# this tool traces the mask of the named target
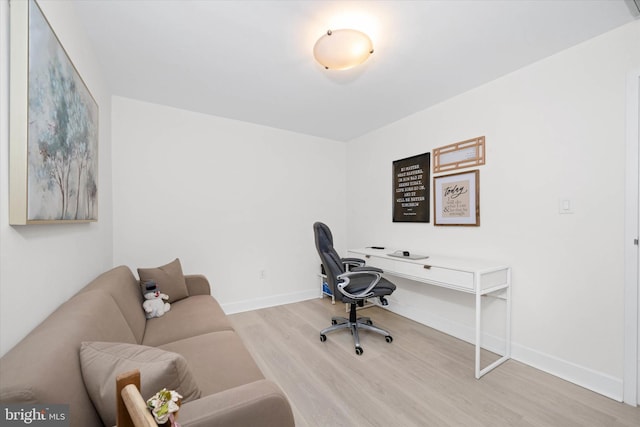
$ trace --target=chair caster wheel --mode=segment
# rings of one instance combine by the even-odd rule
[[[393,340],[392,336],[388,335],[384,337],[386,338],[385,339],[387,343],[391,343]]]
[[[336,320],[332,320],[331,323],[332,325],[336,325],[337,323],[337,321]]]
[[[321,342],[325,342],[327,338],[325,334],[320,334],[320,340]]]
[[[363,354],[363,350],[362,347],[355,347],[355,352],[357,355],[361,355]]]
[[[370,320],[367,320],[366,323],[367,325],[372,326],[373,324],[374,323]]]

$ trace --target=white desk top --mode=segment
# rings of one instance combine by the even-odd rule
[[[396,248],[374,249],[367,246],[367,248],[349,249],[350,253],[374,256],[391,260],[422,265],[426,265],[462,271],[469,271],[479,273],[496,270],[505,269],[509,267],[503,263],[487,260],[441,256],[440,255],[428,253],[424,251],[418,252],[411,251],[412,254],[418,254],[428,256],[428,258],[416,259],[412,259],[404,257],[391,256],[387,255],[400,250]]]

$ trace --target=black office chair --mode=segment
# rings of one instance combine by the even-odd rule
[[[335,298],[342,302],[351,304],[349,318],[334,316],[331,321],[333,325],[320,331],[320,338],[322,342],[326,341],[326,334],[340,329],[350,329],[354,339],[355,349],[356,354],[360,355],[364,352],[360,344],[358,333],[359,329],[369,330],[383,335],[388,343],[392,342],[393,338],[387,331],[374,326],[370,318],[366,317],[357,317],[357,306],[363,307],[365,300],[378,297],[382,305],[389,305],[384,297],[391,294],[396,288],[394,284],[385,279],[380,275],[384,272],[379,268],[365,266],[363,260],[355,258],[340,258],[333,246],[332,234],[327,225],[317,221],[313,226],[315,237],[315,244],[327,277],[327,282]]]

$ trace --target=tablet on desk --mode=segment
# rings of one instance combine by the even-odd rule
[[[392,253],[386,254],[389,256],[407,259],[417,260],[420,259],[425,259],[429,256],[410,253],[409,251],[397,251]]]

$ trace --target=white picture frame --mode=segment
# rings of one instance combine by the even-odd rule
[[[480,226],[479,177],[479,170],[473,170],[471,171],[451,174],[434,177],[433,183],[434,205],[434,225],[439,226]]]

